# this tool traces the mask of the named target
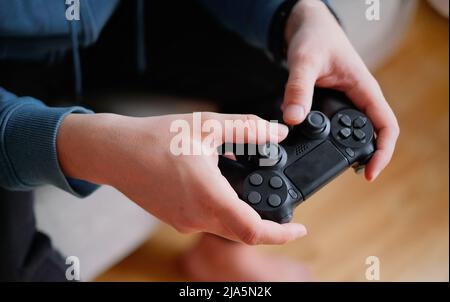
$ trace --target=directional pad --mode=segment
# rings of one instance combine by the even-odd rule
[[[273,176],[269,181],[270,186],[275,189],[278,189],[282,187],[283,183],[282,179],[278,176]]]
[[[254,186],[258,186],[262,184],[263,180],[263,178],[260,174],[256,173],[255,173],[253,174],[249,177],[249,179],[250,183]]]
[[[274,207],[278,207],[281,203],[281,199],[279,195],[274,194],[270,194],[267,201],[270,206]]]
[[[261,201],[262,197],[261,196],[258,192],[254,191],[253,191],[249,193],[247,197],[248,202],[252,204],[257,204]]]
[[[281,207],[287,199],[297,199],[300,194],[296,191],[288,187],[288,182],[278,173],[265,169],[260,169],[249,174],[246,179],[243,188],[243,195],[240,197],[253,207],[261,209],[269,209]],[[289,188],[292,191],[288,193]]]

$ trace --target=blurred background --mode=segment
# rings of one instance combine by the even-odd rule
[[[303,262],[310,267],[317,281],[365,281],[365,261],[368,256],[377,256],[380,260],[380,281],[449,281],[449,160],[449,122],[448,1],[402,0],[381,1],[381,20],[369,22],[364,18],[365,1],[342,0],[332,2],[351,40],[380,83],[400,122],[401,134],[392,163],[373,184],[369,184],[350,170],[325,187],[297,209],[294,220],[307,226],[308,234],[305,238],[282,246],[270,246],[254,247],[268,254],[289,256]],[[190,280],[180,269],[177,263],[178,256],[196,242],[198,235],[181,235],[169,227],[159,223],[112,188],[104,187],[87,199],[75,202],[75,198],[54,189],[46,187],[36,191],[38,226],[52,236],[55,246],[67,255],[77,255],[81,261],[81,272],[83,280],[112,281],[181,281]],[[121,95],[105,96],[105,102],[111,105],[111,111],[134,115],[150,115],[198,110],[200,105],[205,110],[214,110],[207,103],[188,100],[148,103],[149,96],[135,95],[126,97],[131,100],[124,107]],[[92,213],[105,213],[99,216]]]

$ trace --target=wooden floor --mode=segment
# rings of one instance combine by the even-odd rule
[[[375,74],[399,119],[401,134],[396,153],[391,165],[374,184],[369,184],[350,171],[334,181],[297,209],[295,220],[306,225],[310,234],[305,238],[283,246],[255,247],[273,255],[283,254],[304,262],[311,268],[317,280],[326,281],[365,281],[365,259],[372,254],[380,258],[381,281],[449,280],[449,157],[449,103],[448,20],[440,17],[422,3],[415,21],[408,33],[402,46],[394,56],[382,67]],[[162,226],[155,235],[131,255],[99,277],[98,281],[166,281],[187,279],[177,269],[175,258],[184,250],[195,242],[197,235],[181,236],[167,226]]]

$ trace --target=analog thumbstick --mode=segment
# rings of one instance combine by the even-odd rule
[[[280,146],[278,144],[270,143],[270,142],[259,146],[259,154],[260,156],[259,161],[259,165],[266,166],[272,166],[276,164],[280,161],[282,155],[281,152]]]
[[[311,111],[307,116],[301,126],[303,134],[312,139],[318,139],[326,137],[329,133],[330,129],[330,122],[328,118],[322,112],[316,111]]]

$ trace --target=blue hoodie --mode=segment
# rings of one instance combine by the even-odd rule
[[[56,136],[60,125],[65,116],[71,113],[93,113],[82,107],[48,107],[42,102],[30,96],[18,97],[0,86],[0,187],[12,190],[29,190],[42,184],[51,184],[78,196],[85,196],[95,190],[96,185],[65,177],[59,166],[56,149]],[[90,45],[96,41],[106,23],[116,8],[119,0],[80,0],[80,21],[67,21],[65,0],[0,0],[0,60],[5,59],[52,61],[72,49],[77,82],[77,90],[81,90],[78,52],[78,48]],[[268,31],[272,16],[283,0],[199,0],[207,9],[214,16],[225,26],[241,35],[247,42],[266,51]]]

